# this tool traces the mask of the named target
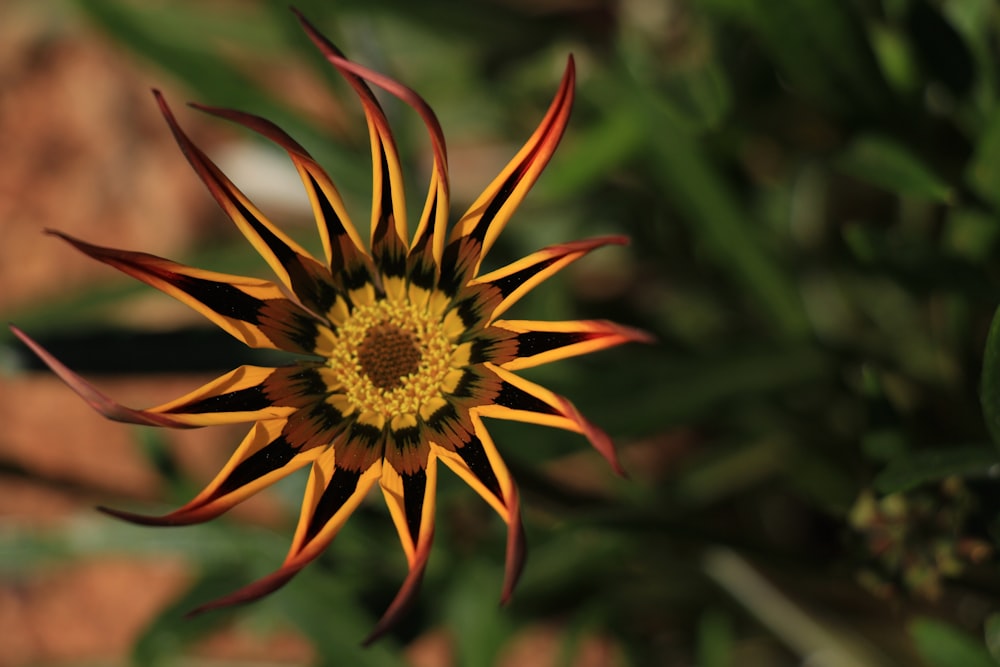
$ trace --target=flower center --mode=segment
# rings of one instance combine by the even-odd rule
[[[375,387],[385,390],[393,389],[402,385],[403,377],[418,372],[421,353],[417,347],[413,335],[396,325],[389,322],[385,322],[369,329],[359,347],[357,354],[361,372],[369,378]]]
[[[449,335],[440,313],[433,314],[427,306],[418,306],[406,300],[378,299],[355,306],[338,327],[319,343],[317,353],[326,356],[330,374],[330,400],[342,405],[346,414],[358,413],[358,418],[369,423],[384,423],[407,415],[416,416],[422,407],[440,401],[442,392],[450,386],[456,368],[463,364],[463,353],[456,352],[461,348]]]

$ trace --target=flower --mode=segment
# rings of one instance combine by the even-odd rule
[[[190,502],[165,516],[151,517],[103,507],[105,513],[144,525],[182,525],[207,521],[299,468],[312,466],[297,527],[285,563],[272,574],[195,611],[250,601],[278,589],[321,553],[376,482],[380,486],[409,564],[409,575],[368,640],[385,632],[413,596],[426,564],[433,535],[437,465],[439,461],[468,483],[509,525],[503,601],[510,596],[523,562],[523,540],[517,490],[483,422],[483,417],[532,422],[583,434],[617,471],[621,470],[609,437],[585,419],[568,400],[518,376],[515,371],[631,341],[649,340],[643,332],[603,321],[544,322],[498,319],[523,295],[567,265],[599,247],[626,242],[620,235],[550,246],[502,268],[480,275],[481,261],[550,158],[567,124],[574,90],[574,65],[571,57],[558,91],[536,132],[445,237],[450,198],[445,141],[433,111],[413,90],[347,59],[299,14],[305,32],[360,97],[368,125],[373,159],[373,195],[369,255],[332,181],[301,145],[271,122],[248,113],[196,105],[198,109],[248,128],[284,148],[299,173],[315,213],[326,261],[321,263],[272,224],[183,132],[160,93],[153,94],[183,153],[216,200],[276,274],[278,282],[229,275],[193,268],[148,254],[96,246],[58,232],[52,232],[86,254],[183,301],[248,346],[308,355],[281,367],[242,366],[176,400],[146,410],[129,409],[107,397],[55,359],[16,327],[12,329],[73,389],[107,418],[130,423],[179,428],[252,422],[252,429],[214,480]],[[429,190],[415,233],[409,243],[400,162],[386,118],[368,83],[378,86],[415,109],[427,127],[434,155]]]

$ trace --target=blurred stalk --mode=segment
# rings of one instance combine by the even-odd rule
[[[858,639],[847,637],[842,631],[822,623],[795,604],[756,571],[739,555],[729,550],[718,548],[709,551],[704,557],[703,566],[706,574],[737,600],[758,620],[766,626],[807,664],[816,667],[886,667],[891,664],[883,657],[875,655],[870,648],[861,645]]]

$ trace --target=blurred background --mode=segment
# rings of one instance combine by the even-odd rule
[[[554,93],[568,53],[575,54],[579,79],[574,115],[558,153],[488,259],[496,267],[550,243],[606,234],[628,233],[632,246],[600,250],[542,286],[511,313],[523,319],[607,318],[655,332],[657,345],[625,347],[539,369],[528,376],[566,395],[617,440],[629,478],[617,478],[580,437],[524,424],[490,425],[522,491],[530,559],[512,604],[499,610],[505,526],[468,488],[442,474],[435,549],[416,606],[393,633],[368,650],[358,647],[404,578],[405,562],[381,499],[372,497],[323,556],[281,591],[255,605],[185,620],[184,611],[277,568],[290,542],[304,478],[284,482],[207,526],[154,530],[122,524],[93,511],[98,503],[156,514],[186,501],[211,477],[242,437],[241,429],[215,428],[178,433],[114,424],[93,413],[4,331],[0,342],[0,665],[276,665],[612,667],[648,666],[988,666],[1000,659],[1000,583],[995,560],[1000,531],[1000,324],[992,324],[1000,286],[1000,11],[991,0],[448,0],[303,0],[295,5],[352,57],[417,89],[435,109],[447,135],[456,214],[473,200],[531,133]],[[218,210],[173,143],[148,90],[162,88],[184,127],[260,207],[308,248],[319,247],[300,185],[283,154],[243,132],[183,106],[188,100],[249,111],[279,123],[325,165],[364,229],[371,189],[367,134],[356,98],[320,58],[281,1],[5,0],[0,18],[0,313],[128,406],[148,406],[176,397],[242,362],[275,362],[250,353],[177,303],[42,234],[46,228],[219,271],[267,277],[263,263]],[[384,101],[407,165],[412,209],[420,206],[431,159],[417,116],[391,98]]]

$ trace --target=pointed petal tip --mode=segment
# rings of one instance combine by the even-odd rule
[[[165,521],[163,516],[153,516],[134,513],[105,506],[96,506],[96,510],[108,516],[138,525],[153,526],[159,526],[170,525],[169,521]]]
[[[300,23],[300,25],[310,39],[323,54],[328,57],[331,53],[338,56],[341,55],[340,50],[321,33],[305,16],[301,11],[294,7],[290,7],[290,9]]]
[[[659,338],[654,334],[645,330],[636,328],[629,327],[627,330],[631,342],[646,344],[659,344]]]
[[[18,328],[11,326],[12,332],[26,345],[71,389],[96,411],[110,420],[142,425],[175,428],[194,428],[196,427],[163,415],[141,410],[132,409],[117,403],[59,361],[39,344]]]
[[[166,526],[183,525],[196,522],[193,521],[181,521],[177,520],[177,513],[172,513],[165,515],[158,516],[154,515],[146,515],[113,508],[105,506],[97,506],[96,510],[111,517],[125,521],[133,524],[147,526]]]
[[[504,580],[500,600],[500,605],[505,606],[510,602],[515,588],[522,572],[526,558],[526,543],[520,515],[519,501],[516,490],[512,501],[513,507],[509,523],[507,544],[505,558],[505,565]]]
[[[372,631],[362,642],[362,646],[369,646],[387,633],[407,611],[415,598],[422,580],[430,550],[430,539],[423,548],[419,549],[408,574],[396,595]]]
[[[138,525],[158,527],[184,526],[202,523],[220,515],[225,510],[201,504],[193,507],[182,508],[164,515],[147,515],[135,513],[103,506],[96,506],[97,510],[109,516]]]
[[[620,461],[617,454],[617,450],[608,437],[608,445],[607,449],[599,448],[598,451],[605,459],[617,476],[623,479],[630,479],[629,473],[625,470]]]
[[[581,429],[580,433],[586,437],[597,452],[602,455],[615,472],[620,476],[628,477],[620,462],[614,442],[606,432],[585,418],[579,411],[574,404],[567,399],[561,397],[561,406],[564,414],[578,425]]]
[[[229,594],[206,603],[186,612],[185,618],[192,618],[210,611],[241,605],[255,601],[279,589],[288,583],[305,565],[307,561],[300,563],[287,563],[276,571],[260,579]]]

